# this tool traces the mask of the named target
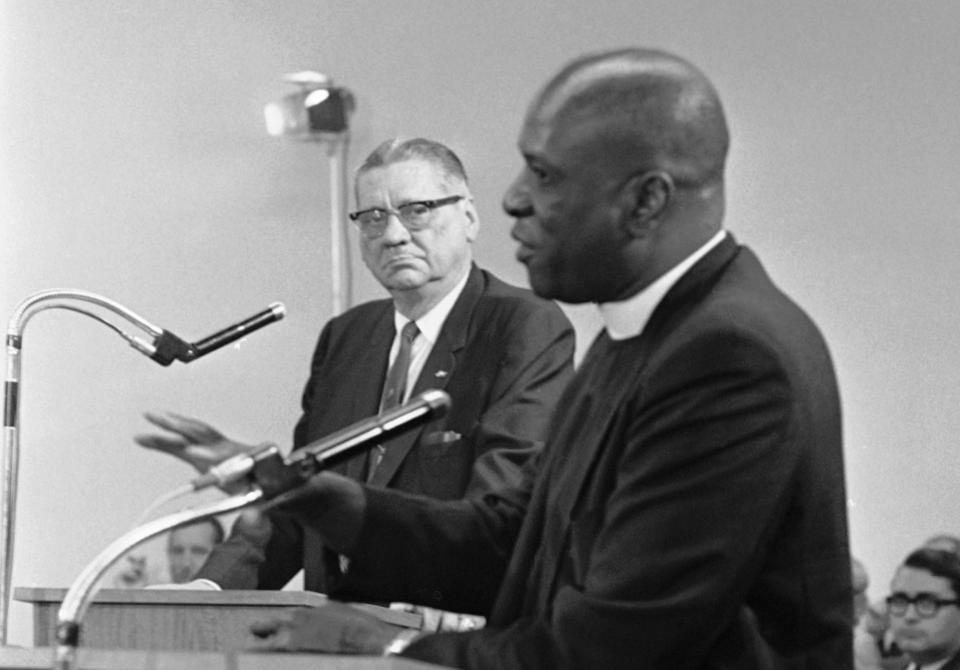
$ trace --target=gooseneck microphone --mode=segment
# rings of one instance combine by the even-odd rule
[[[238,323],[228,327],[194,343],[192,360],[198,358],[229,344],[246,335],[283,318],[285,314],[285,308],[282,303],[276,302],[270,305],[264,310]]]
[[[203,339],[191,344],[167,330],[163,330],[151,345],[144,347],[142,342],[131,343],[161,365],[168,366],[175,360],[187,363],[229,344],[246,335],[283,318],[285,314],[285,308],[282,303],[274,302],[266,309],[242,321],[221,330]]]
[[[76,289],[63,288],[43,291],[29,297],[17,306],[10,320],[6,338],[6,376],[3,387],[2,449],[0,453],[0,646],[6,645],[13,557],[20,445],[19,440],[19,387],[21,379],[21,354],[24,330],[30,318],[43,311],[56,308],[69,310],[89,316],[112,330],[139,352],[165,366],[176,360],[188,363],[284,316],[284,307],[279,303],[272,304],[264,311],[195,343],[191,344],[148,321],[135,312],[115,301],[98,294]],[[142,330],[145,335],[132,335],[114,323],[114,319],[78,306],[76,302],[94,305],[98,311],[109,312]]]
[[[332,467],[379,443],[393,438],[432,419],[444,416],[451,405],[450,397],[446,392],[436,389],[430,389],[412,398],[403,405],[358,422],[296,450],[287,460],[287,465],[295,465],[303,461],[310,460],[314,462],[317,470]]]
[[[268,444],[249,454],[242,454],[227,459],[190,482],[195,491],[211,486],[225,487],[244,479],[249,479],[263,490],[266,500],[286,492],[302,484],[319,471],[339,464],[372,447],[436,418],[444,416],[451,404],[450,396],[445,391],[430,389],[412,398],[406,404],[354,423],[340,430],[297,449],[283,460],[276,446]]]

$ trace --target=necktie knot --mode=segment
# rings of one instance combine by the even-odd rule
[[[415,321],[409,321],[402,329],[400,335],[400,345],[396,356],[388,372],[381,403],[381,410],[389,409],[401,404],[407,387],[407,378],[411,360],[413,342],[420,333]]]
[[[409,345],[411,345],[420,332],[419,329],[414,321],[409,321],[403,328],[401,332],[401,339]]]

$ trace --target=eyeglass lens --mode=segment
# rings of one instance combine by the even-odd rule
[[[402,205],[396,210],[389,210],[378,208],[369,209],[353,215],[367,237],[374,238],[383,235],[387,225],[390,213],[396,214],[404,226],[410,230],[421,230],[430,225],[435,209],[463,200],[463,196],[452,196],[443,199],[427,201],[417,201]]]
[[[899,616],[905,614],[909,606],[913,604],[917,613],[921,616],[929,617],[935,615],[942,604],[953,604],[955,600],[942,599],[930,594],[919,594],[913,597],[909,597],[904,594],[894,594],[887,599],[888,606],[891,613]]]
[[[429,222],[432,210],[427,205],[420,203],[411,203],[400,206],[396,212],[403,223],[411,225],[423,224]],[[389,214],[386,210],[375,209],[364,213],[359,218],[360,222],[366,224],[385,223]]]

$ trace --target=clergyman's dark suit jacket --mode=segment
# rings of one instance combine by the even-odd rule
[[[519,483],[524,463],[542,447],[553,408],[572,373],[574,334],[568,320],[554,303],[537,298],[532,292],[508,285],[473,265],[464,288],[444,324],[411,394],[432,388],[443,389],[452,397],[452,407],[446,416],[389,442],[372,484],[443,499],[455,499]],[[395,331],[393,302],[388,299],[362,304],[331,320],[321,332],[302,400],[303,414],[294,431],[295,449],[377,413]],[[305,589],[324,592],[326,568],[321,540],[288,516],[274,513],[268,542],[262,529],[251,529],[238,522],[230,539],[217,548],[197,577],[209,579],[226,588],[281,589],[301,568],[305,568]],[[341,471],[359,480],[365,473],[365,455],[342,465]]]
[[[960,652],[951,657],[939,670],[960,670]],[[895,667],[901,670],[905,670],[908,668],[912,668],[911,662],[908,657],[904,656],[901,660],[902,662],[897,665],[890,664],[889,667]],[[927,668],[929,666],[924,664],[923,668]],[[885,669],[889,665],[884,665]]]
[[[852,667],[852,606],[838,391],[827,349],[813,322],[770,281],[754,254],[728,237],[693,266],[667,294],[640,335],[616,342],[601,332],[560,401],[547,443],[522,485],[482,498],[443,503],[369,487],[364,522],[347,574],[339,577],[329,593],[349,601],[374,591],[391,599],[489,615],[486,629],[430,635],[415,641],[403,654],[439,664],[472,669],[795,670],[843,670]]]

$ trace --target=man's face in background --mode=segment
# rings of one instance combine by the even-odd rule
[[[175,583],[183,583],[191,581],[204,564],[217,543],[218,539],[216,531],[208,522],[176,529],[170,532],[168,540],[167,551],[168,563],[171,580]]]

